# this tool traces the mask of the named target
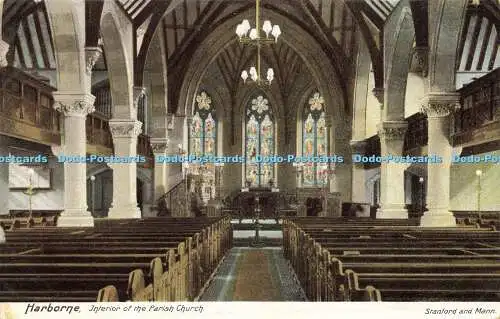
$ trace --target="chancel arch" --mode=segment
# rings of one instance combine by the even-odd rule
[[[343,87],[337,77],[332,75],[336,74],[333,67],[329,62],[329,58],[320,46],[308,36],[302,28],[289,19],[271,10],[265,9],[263,14],[274,21],[278,21],[289,31],[279,39],[292,48],[300,57],[311,73],[313,80],[323,92],[328,92],[324,97],[329,108],[329,112],[335,116],[335,122],[340,121],[346,116],[347,104]],[[203,76],[209,67],[217,57],[217,55],[235,39],[234,28],[247,14],[251,14],[252,10],[232,16],[214,29],[212,33],[203,40],[192,57],[191,61],[182,76],[183,82],[178,97],[178,108],[177,113],[182,114],[189,114],[191,109],[195,106],[195,102],[192,98],[202,82]]]

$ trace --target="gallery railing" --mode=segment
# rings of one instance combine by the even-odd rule
[[[31,75],[15,68],[10,66],[0,69],[0,133],[24,139],[28,139],[45,144],[60,144],[61,134],[61,115],[53,107],[54,102],[52,97],[52,93],[56,89],[48,84],[48,79]]]
[[[487,130],[489,126],[498,124],[499,120],[500,98],[500,68],[480,78],[465,86],[458,91],[461,96],[461,107],[453,113],[454,131],[453,138],[454,145],[460,145],[472,141],[475,137],[475,131],[479,129]]]

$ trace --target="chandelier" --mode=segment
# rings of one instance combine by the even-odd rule
[[[249,20],[243,20],[236,28],[236,33],[239,39],[240,43],[255,45],[257,48],[257,65],[250,68],[248,72],[245,70],[240,74],[245,84],[249,77],[255,83],[259,85],[264,84],[270,85],[274,78],[274,71],[272,68],[268,68],[265,81],[261,77],[261,46],[264,44],[269,44],[276,43],[281,33],[280,25],[272,25],[271,21],[267,20],[263,22],[262,28],[260,25],[260,0],[256,0],[256,5],[255,28],[251,27]],[[261,37],[261,29],[265,32],[265,37]]]

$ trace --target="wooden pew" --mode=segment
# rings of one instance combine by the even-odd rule
[[[18,230],[7,232],[7,244],[0,246],[0,260],[5,267],[0,275],[0,284],[14,289],[4,294],[0,291],[0,300],[13,300],[13,291],[20,291],[20,299],[34,301],[73,300],[80,301],[92,294],[94,301],[109,301],[126,300],[145,301],[159,299],[169,301],[192,300],[224,254],[230,247],[230,220],[221,218],[193,222],[184,220],[168,221],[155,220],[150,223],[134,220],[97,222],[96,229],[40,229]],[[68,286],[74,286],[74,291],[85,286],[73,273],[90,280],[91,284],[78,295],[64,294]],[[35,291],[31,296],[25,288],[34,283],[44,283],[45,290]],[[25,273],[29,276],[15,284],[15,278]],[[107,275],[111,282],[103,282]]]
[[[392,226],[390,222],[377,222],[377,229],[370,225],[366,227],[364,221],[357,225],[351,221],[348,228],[338,224],[330,225],[326,223],[318,225],[310,221],[298,225],[292,220],[284,220],[284,254],[291,262],[309,298],[313,300],[369,300],[359,296],[367,294],[366,289],[373,291],[376,300],[462,300],[498,300],[498,293],[500,270],[498,241],[500,233],[472,228],[460,229],[441,229],[423,230],[419,228]],[[427,283],[432,283],[431,288],[421,288]],[[480,286],[487,279],[489,284]]]

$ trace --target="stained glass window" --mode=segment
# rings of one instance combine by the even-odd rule
[[[250,105],[246,108],[245,147],[246,164],[245,169],[245,180],[249,182],[251,187],[260,186],[270,186],[270,181],[274,180],[274,165],[270,163],[266,163],[262,161],[262,157],[271,156],[274,154],[274,127],[273,116],[267,99],[262,96],[258,96],[252,100]]]
[[[328,152],[328,142],[324,108],[324,98],[318,93],[314,93],[310,99],[308,105],[304,108],[303,121],[303,139],[302,148],[303,156],[308,156],[315,157],[326,156]],[[315,161],[307,161],[303,168],[303,186],[324,186],[327,182],[327,178],[328,164]]]
[[[202,92],[196,99],[197,103],[196,104],[194,115],[192,118],[189,134],[189,153],[193,155],[215,155],[216,151],[215,147],[216,143],[216,125],[215,112],[211,105],[211,99],[206,92]]]
[[[205,92],[203,92],[196,97],[196,104],[189,131],[189,155],[203,156],[216,155],[217,124],[215,111],[211,104],[211,97]],[[205,163],[203,168],[198,165],[194,164],[192,168],[193,172],[204,175],[203,178],[205,182],[214,186],[215,167],[214,163]],[[208,199],[213,196],[213,194],[207,194]],[[210,187],[213,188],[212,193],[215,191],[214,187]]]

